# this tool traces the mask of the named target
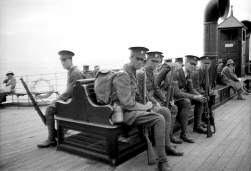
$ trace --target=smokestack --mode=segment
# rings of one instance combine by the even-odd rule
[[[218,19],[220,18],[224,20],[227,16],[229,11],[229,4],[230,4],[229,0],[210,0],[206,6],[204,13],[204,55],[217,55],[217,43],[218,45],[217,38],[217,31]]]

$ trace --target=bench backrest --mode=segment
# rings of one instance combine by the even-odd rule
[[[84,99],[83,98],[85,105],[85,111],[88,123],[89,122],[104,124],[111,125],[109,121],[109,117],[112,115],[113,111],[113,107],[109,105],[101,105],[97,103],[96,96],[94,90],[94,79],[93,78],[91,79],[78,80],[76,84],[77,87],[76,88],[82,87]]]

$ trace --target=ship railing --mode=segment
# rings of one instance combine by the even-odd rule
[[[21,104],[22,103],[31,103],[29,98],[20,80],[21,76],[23,79],[26,83],[29,89],[34,91],[34,86],[35,88],[34,97],[35,97],[38,103],[43,103],[48,104],[52,101],[57,98],[58,95],[63,93],[65,91],[67,82],[67,75],[66,71],[61,73],[53,73],[43,74],[23,75],[15,75],[16,81],[17,81],[14,95],[11,96],[7,96],[7,102],[17,103]],[[41,96],[36,96],[36,92],[47,92],[52,90],[52,86],[53,87],[53,91],[51,95],[51,96],[44,98],[38,98]],[[0,77],[0,88],[1,90],[5,88],[5,83],[2,82],[7,78],[5,77]],[[14,97],[16,96],[15,95],[20,95],[18,96]]]

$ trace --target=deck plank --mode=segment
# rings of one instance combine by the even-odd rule
[[[157,170],[155,165],[147,165],[147,156],[145,151],[114,168],[106,163],[95,160],[74,155],[59,151],[52,147],[45,149],[37,149],[36,144],[47,138],[47,130],[39,117],[33,107],[21,107],[20,109],[12,106],[0,109],[0,170],[30,170],[34,171],[39,170],[58,170],[69,171],[74,170],[93,171],[97,170],[110,171],[148,171]],[[194,144],[184,143],[177,147],[179,151],[184,151],[184,156],[180,157],[167,156],[169,162],[173,170],[196,171],[221,170],[228,171],[234,171],[245,170],[250,171],[251,167],[251,106],[251,96],[246,96],[247,100],[240,101],[235,99],[231,100],[215,110],[216,133],[210,138],[206,138],[206,135],[192,132],[192,126],[188,127],[189,133],[196,141]],[[44,111],[46,107],[42,106],[40,110]],[[175,136],[179,136],[180,132],[176,132]]]

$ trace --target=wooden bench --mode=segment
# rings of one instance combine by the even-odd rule
[[[84,156],[90,155],[95,157],[104,159],[111,162],[113,166],[125,160],[130,158],[146,149],[146,144],[141,130],[135,127],[129,127],[123,124],[119,125],[111,125],[109,118],[113,112],[113,108],[109,105],[100,105],[97,103],[95,94],[93,89],[94,85],[94,79],[78,80],[73,90],[73,96],[71,100],[67,102],[57,102],[56,105],[58,112],[58,114],[55,118],[57,122],[57,127],[58,145],[56,149]],[[219,105],[234,95],[231,92],[231,86],[218,87],[219,97],[216,104]],[[193,110],[194,106],[192,106],[189,118],[189,124],[193,123]],[[179,130],[180,124],[176,121],[174,128],[174,132]]]
[[[94,85],[94,79],[78,80],[73,90],[73,96],[71,100],[67,102],[57,102],[56,106],[58,113],[55,118],[57,122],[57,129],[58,143],[57,150],[65,151],[76,154],[85,156],[89,155],[110,161],[113,166],[127,159],[132,157],[146,149],[146,143],[141,131],[136,127],[129,127],[123,124],[119,125],[111,125],[109,118],[113,112],[113,108],[109,105],[99,105],[96,101],[96,97],[93,89]]]

